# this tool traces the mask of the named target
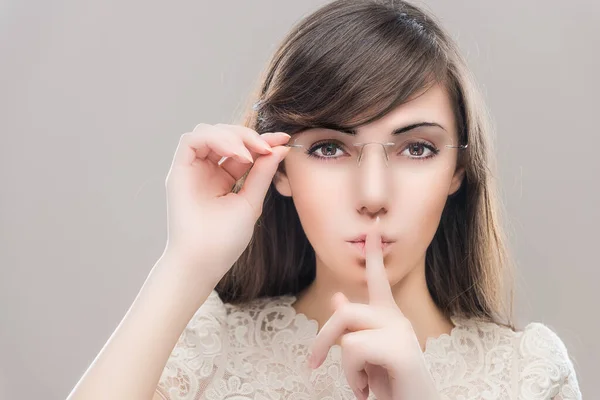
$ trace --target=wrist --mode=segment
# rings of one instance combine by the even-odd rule
[[[204,300],[216,286],[220,279],[215,273],[211,273],[215,270],[205,262],[201,262],[194,258],[188,257],[181,253],[169,250],[164,252],[154,265],[148,279],[159,283],[160,286],[168,287],[168,290],[178,292],[178,295],[184,296],[189,299],[196,299],[203,302]]]

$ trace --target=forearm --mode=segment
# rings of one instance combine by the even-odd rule
[[[109,399],[146,400],[151,399],[168,358],[185,327],[195,312],[205,301],[214,287],[211,282],[204,285],[195,279],[188,269],[176,264],[182,262],[175,258],[163,256],[155,265],[130,308],[121,322],[93,362],[73,390],[68,399],[73,400]]]

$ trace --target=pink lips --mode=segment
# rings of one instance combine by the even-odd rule
[[[365,244],[367,235],[364,233],[346,241],[362,258],[365,258]],[[391,250],[391,245],[397,240],[395,240],[384,234],[381,234],[381,245],[383,256],[386,256]]]
[[[364,250],[366,241],[351,241],[348,243],[350,243],[361,250],[361,251]],[[388,246],[392,244],[391,242],[383,242],[382,240],[381,244],[381,248],[384,249],[388,247]]]
[[[348,242],[365,242],[366,240],[367,235],[365,234],[361,234],[356,237],[348,240]],[[392,243],[396,241],[390,238],[385,235],[382,235],[381,238],[382,238],[382,242],[387,243]]]
[[[364,258],[365,256],[365,241],[347,241],[347,242],[354,250],[358,252],[360,256]],[[381,245],[382,251],[384,256],[388,254],[390,250],[390,248],[393,243],[394,242],[383,242],[382,240]]]

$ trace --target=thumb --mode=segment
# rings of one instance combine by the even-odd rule
[[[262,155],[255,161],[246,178],[238,194],[246,198],[249,204],[256,210],[262,210],[262,205],[268,189],[277,170],[279,163],[283,160],[290,150],[290,147],[280,146],[272,147],[272,154],[266,155]]]

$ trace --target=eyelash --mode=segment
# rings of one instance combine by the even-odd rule
[[[343,150],[339,142],[328,140],[330,141],[324,141],[313,144],[306,152],[307,156],[326,162],[330,162],[334,161],[339,157],[327,157],[319,156],[314,154],[318,149],[326,145],[334,145]],[[425,157],[408,157],[412,160],[417,161],[424,161],[431,158],[435,157],[439,153],[439,149],[433,145],[428,142],[421,140],[417,140],[407,144],[402,151],[411,146],[416,145],[421,145],[425,147],[431,151],[431,154]]]

